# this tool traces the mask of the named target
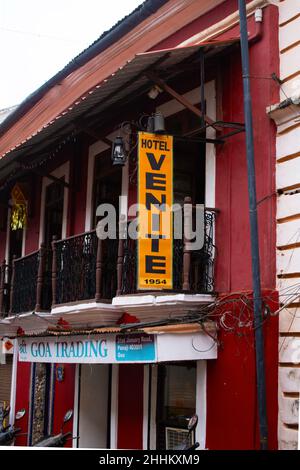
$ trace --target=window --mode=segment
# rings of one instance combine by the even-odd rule
[[[113,166],[111,160],[111,154],[109,150],[96,157],[95,162],[94,192],[93,217],[96,226],[96,209],[101,204],[110,204],[114,206],[118,217],[119,207],[119,196],[121,195],[122,183],[122,166]]]

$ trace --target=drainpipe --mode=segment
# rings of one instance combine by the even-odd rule
[[[242,68],[243,78],[244,100],[244,108],[246,139],[246,145],[248,180],[249,207],[250,215],[250,225],[251,247],[253,296],[254,312],[255,342],[256,368],[257,396],[259,423],[260,449],[265,451],[268,447],[268,430],[267,421],[266,398],[265,366],[264,359],[264,339],[262,321],[262,304],[260,274],[259,240],[258,235],[257,203],[256,192],[254,153],[253,125],[252,116],[252,108],[250,86],[249,61],[249,52],[246,10],[245,0],[239,0],[240,29]]]

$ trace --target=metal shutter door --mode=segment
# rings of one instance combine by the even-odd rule
[[[12,373],[12,369],[13,355],[6,355],[6,364],[0,364],[0,404],[4,402],[4,401],[8,403],[10,402],[11,382]]]

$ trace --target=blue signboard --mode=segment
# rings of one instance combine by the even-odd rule
[[[136,334],[132,335],[116,335],[116,362],[151,362],[156,360],[156,350],[155,346],[154,335],[140,334]]]

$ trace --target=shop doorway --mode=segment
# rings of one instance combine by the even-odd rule
[[[103,449],[110,448],[110,400],[111,366],[103,364],[81,364],[80,369],[79,402],[78,409],[78,431],[79,439],[78,447],[83,448],[98,448]]]
[[[3,357],[5,357],[5,362],[1,363],[0,364],[0,407],[3,406],[7,406],[10,404],[11,392],[12,366],[13,366],[13,355],[11,354],[7,354]]]

